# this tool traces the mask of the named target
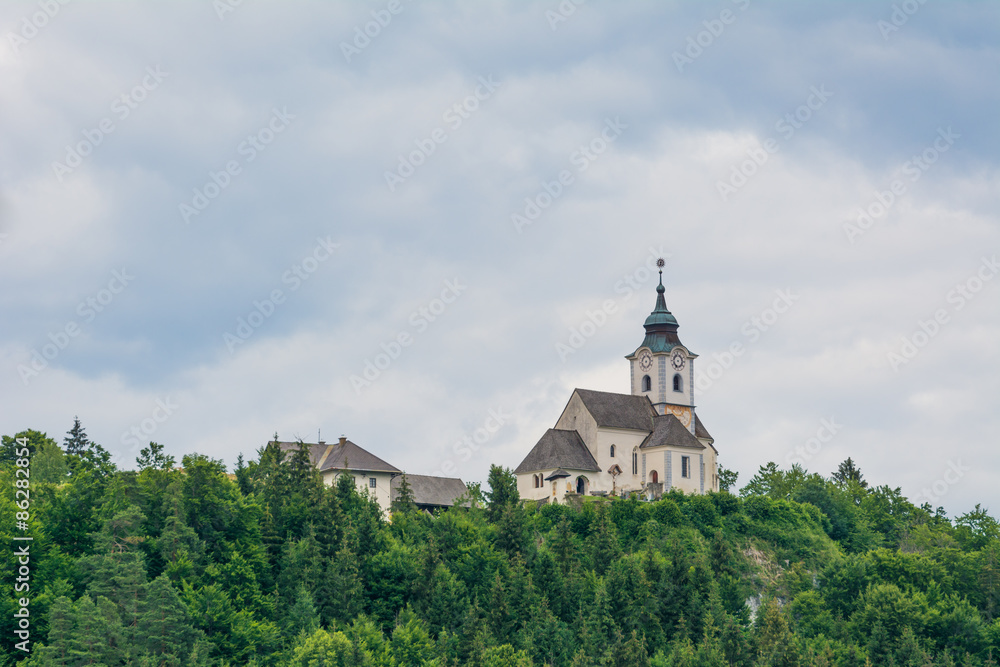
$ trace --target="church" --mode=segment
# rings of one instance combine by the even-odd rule
[[[629,355],[631,394],[621,394],[575,388],[553,429],[549,428],[515,470],[520,498],[544,502],[564,502],[567,496],[636,494],[652,500],[675,488],[688,494],[718,491],[717,451],[713,440],[696,413],[694,398],[694,362],[697,357],[678,339],[678,321],[666,306],[660,258],[660,276],[655,307],[644,323],[645,336],[638,348]]]

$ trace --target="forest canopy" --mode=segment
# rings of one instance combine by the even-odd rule
[[[156,442],[141,450],[135,470],[120,470],[76,420],[62,444],[33,429],[1,439],[0,472],[6,484],[0,526],[6,545],[17,535],[31,535],[31,592],[3,597],[3,664],[48,665],[325,665],[630,666],[988,666],[1000,655],[1000,535],[997,521],[981,507],[952,519],[941,508],[914,505],[895,488],[870,485],[850,458],[828,476],[767,463],[738,491],[735,474],[724,470],[729,491],[696,496],[670,492],[657,501],[578,497],[563,505],[522,502],[511,471],[494,465],[485,489],[470,485],[469,506],[422,513],[405,495],[386,517],[372,498],[360,494],[349,475],[326,487],[303,449],[286,453],[269,443],[229,473],[222,462],[194,453],[176,461]],[[16,527],[15,482],[20,438],[30,448],[30,516],[26,532]],[[19,595],[30,597],[31,652],[14,649]],[[12,547],[1,555],[3,586],[13,592],[18,564]]]

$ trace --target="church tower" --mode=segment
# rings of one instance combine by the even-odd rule
[[[631,391],[633,395],[647,396],[658,414],[674,414],[691,433],[695,434],[694,373],[694,360],[698,357],[682,344],[677,334],[679,326],[675,317],[667,308],[664,295],[665,289],[662,282],[663,259],[657,259],[660,276],[655,307],[644,322],[645,336],[640,346],[631,354],[625,357],[630,361],[631,377]]]

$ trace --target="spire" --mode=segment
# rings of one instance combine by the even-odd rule
[[[656,289],[657,295],[655,307],[643,324],[646,334],[641,347],[647,347],[654,352],[667,352],[680,342],[677,333],[679,325],[673,314],[669,311],[665,302],[665,288],[662,281],[662,272],[665,261],[661,258],[656,261],[659,268],[659,283]]]

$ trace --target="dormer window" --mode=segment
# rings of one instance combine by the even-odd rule
[[[641,382],[642,391],[647,392],[651,391],[651,379],[649,375],[644,375]]]
[[[673,377],[673,391],[678,392],[683,392],[683,380],[681,374],[675,374]]]

